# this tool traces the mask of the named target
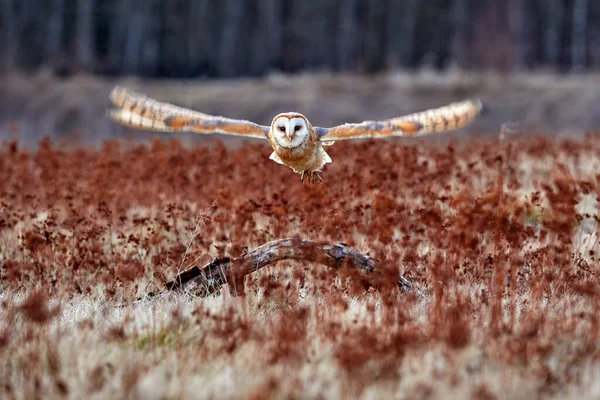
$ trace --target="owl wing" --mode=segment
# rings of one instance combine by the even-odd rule
[[[366,121],[359,123],[341,125],[330,128],[316,128],[322,142],[364,138],[384,138],[394,136],[418,136],[426,134],[450,131],[465,126],[474,120],[479,114],[482,108],[482,103],[478,100],[469,100],[450,104],[446,106],[382,121]]]
[[[270,128],[249,121],[233,119],[210,115],[155,100],[129,89],[117,85],[110,94],[110,100],[117,108],[109,109],[107,115],[113,120],[123,125],[140,129],[164,132],[185,131],[207,134],[224,134],[266,139]]]

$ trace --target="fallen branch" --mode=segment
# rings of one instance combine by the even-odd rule
[[[382,278],[382,271],[375,271],[376,261],[360,252],[341,243],[332,245],[299,239],[281,239],[269,242],[238,258],[232,259],[227,257],[217,258],[208,264],[202,267],[195,266],[178,274],[174,280],[166,284],[167,290],[178,290],[194,283],[206,289],[203,294],[208,295],[220,289],[224,284],[228,284],[235,289],[234,294],[244,294],[243,277],[273,263],[284,260],[303,260],[321,264],[338,269],[343,266],[357,269],[364,273],[370,284],[377,286],[378,279]],[[408,290],[412,288],[412,283],[400,275],[396,283],[401,289]]]

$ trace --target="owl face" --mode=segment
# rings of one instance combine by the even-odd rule
[[[280,146],[287,149],[293,149],[301,145],[306,142],[310,134],[307,122],[305,118],[298,114],[279,114],[273,121],[271,128],[273,137],[276,143]]]

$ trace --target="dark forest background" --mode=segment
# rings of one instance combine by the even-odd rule
[[[215,77],[260,76],[274,70],[289,72],[312,70],[375,72],[393,69],[410,69],[426,65],[441,69],[455,65],[465,69],[516,71],[543,68],[564,72],[578,72],[600,68],[600,0],[0,0],[0,70],[4,72],[16,70],[35,71],[44,66],[62,75],[83,72],[111,75],[137,75],[147,77]]]

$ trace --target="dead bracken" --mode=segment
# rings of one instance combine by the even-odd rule
[[[73,396],[128,397],[293,397],[354,398],[377,391],[395,397],[596,397],[599,364],[598,187],[600,176],[600,135],[592,133],[577,138],[509,137],[501,141],[491,134],[453,142],[409,141],[337,143],[327,151],[339,161],[326,167],[323,185],[304,185],[288,170],[263,162],[270,148],[249,142],[233,150],[217,141],[191,149],[174,140],[153,140],[146,145],[106,141],[101,147],[64,150],[45,138],[34,151],[13,142],[3,144],[0,159],[0,397]],[[377,285],[364,285],[364,270],[344,261],[332,269],[312,246],[301,259],[290,260],[283,249],[277,267],[244,264],[243,286],[226,274],[232,260],[249,260],[257,247],[288,237],[291,244],[324,243],[357,250],[365,260],[377,260]],[[182,271],[211,264],[225,289],[200,297],[197,291],[162,292]],[[404,275],[416,290],[400,290],[397,279]]]

